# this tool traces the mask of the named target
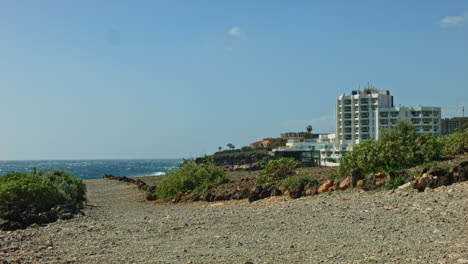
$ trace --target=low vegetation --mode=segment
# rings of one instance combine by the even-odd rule
[[[295,174],[295,168],[301,163],[292,158],[280,158],[278,159],[269,161],[264,168],[264,169],[259,172],[256,178],[257,183],[264,186],[272,184],[280,181],[286,178]]]
[[[385,172],[391,170],[397,170],[407,168],[435,160],[440,158],[444,145],[444,141],[427,134],[417,134],[413,126],[409,123],[401,121],[397,126],[391,129],[382,130],[379,140],[375,141],[371,140],[367,140],[354,147],[352,151],[346,154],[341,161],[339,173],[342,176],[350,175],[352,171],[358,171],[363,174],[367,174],[373,172]]]
[[[156,190],[156,194],[160,199],[167,200],[176,198],[179,192],[188,193],[198,193],[203,194],[210,188],[219,185],[228,181],[226,173],[223,169],[211,163],[207,163],[197,164],[193,161],[186,161],[180,168],[164,176],[157,186]]]
[[[11,172],[6,174],[0,178],[0,217],[12,209],[21,210],[31,207],[40,212],[48,210],[57,205],[68,203],[72,203],[81,204],[85,201],[86,187],[82,180],[74,177],[68,172],[61,170],[57,170],[46,173],[34,170],[32,173],[28,173]]]
[[[298,185],[303,183],[307,183],[312,181],[312,177],[310,175],[306,175],[302,174],[303,175],[292,175],[287,177],[282,181],[280,185],[283,190],[286,190],[291,189]]]
[[[443,145],[442,154],[448,156],[457,155],[462,154],[468,152],[468,132],[463,130],[458,130],[458,131],[452,134],[447,138],[443,140]]]

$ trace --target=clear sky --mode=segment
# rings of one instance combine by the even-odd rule
[[[117,158],[186,158],[211,153],[230,142],[237,146],[247,145],[264,137],[274,137],[286,131],[304,131],[308,123],[314,127],[314,132],[334,132],[334,104],[337,96],[370,83],[381,89],[391,90],[396,104],[410,105],[441,106],[444,117],[461,116],[461,108],[468,105],[468,1],[399,1],[308,1],[258,0],[214,1],[210,0],[178,1],[118,1],[114,0],[42,1],[5,0],[0,3],[0,159],[94,159]]]

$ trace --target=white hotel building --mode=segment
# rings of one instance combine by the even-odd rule
[[[358,144],[367,138],[378,139],[380,130],[386,128],[396,125],[399,120],[406,120],[412,123],[415,127],[417,132],[422,133],[429,133],[435,136],[440,136],[441,132],[441,107],[425,107],[421,106],[417,107],[394,107],[393,98],[388,91],[379,91],[375,89],[367,89],[363,91],[352,91],[351,95],[341,94],[336,101],[336,145],[339,145],[341,150],[351,150],[353,145]]]
[[[333,159],[338,162],[346,152],[352,150],[353,146],[369,138],[376,140],[379,138],[379,133],[382,128],[388,128],[397,124],[399,120],[406,120],[412,123],[418,133],[429,133],[435,136],[441,136],[441,107],[426,107],[422,106],[416,107],[394,107],[393,96],[391,96],[389,91],[384,90],[380,91],[376,89],[367,89],[362,91],[352,91],[351,95],[341,94],[336,100],[336,130],[334,134],[322,134],[316,139],[308,139],[304,140],[296,139],[289,139],[286,145],[273,151],[294,151],[303,152],[312,151],[317,154],[322,165],[333,165],[329,161]]]

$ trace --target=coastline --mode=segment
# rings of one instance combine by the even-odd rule
[[[390,262],[421,263],[450,263],[468,260],[468,253],[463,250],[468,247],[468,223],[464,220],[468,211],[468,181],[420,193],[415,191],[379,192],[371,194],[358,190],[331,193],[292,200],[283,196],[269,198],[250,203],[245,200],[210,203],[206,202],[171,204],[146,201],[143,193],[138,191],[135,185],[99,179],[85,181],[88,187],[89,202],[84,215],[71,220],[52,223],[45,227],[33,227],[13,232],[0,232],[4,250],[0,253],[0,257],[10,262],[20,261],[24,263],[115,263],[119,262],[156,263],[264,263],[278,262],[297,263],[339,262],[344,263]]]

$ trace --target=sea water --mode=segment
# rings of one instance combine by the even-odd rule
[[[33,168],[46,172],[57,169],[65,170],[77,177],[83,179],[95,179],[100,178],[105,174],[111,174],[115,176],[124,176],[131,177],[150,176],[163,175],[178,168],[183,161],[182,159],[132,159],[128,160],[51,160],[9,161],[0,161],[0,176],[12,171],[21,172],[32,172]]]

